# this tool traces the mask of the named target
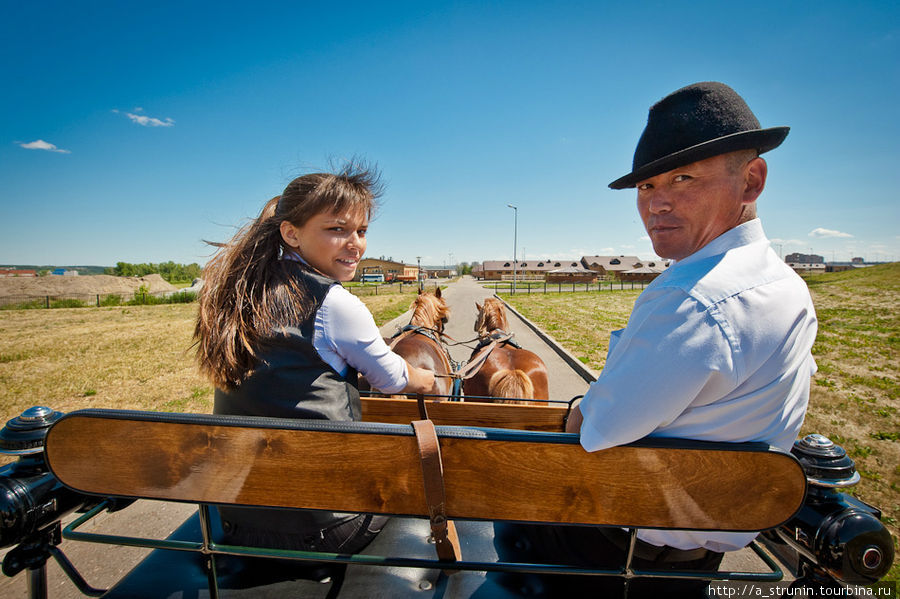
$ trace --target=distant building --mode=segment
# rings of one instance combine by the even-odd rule
[[[551,280],[550,273],[560,271],[552,280],[556,283],[557,277],[571,282],[571,276],[594,280],[600,279],[618,278],[621,273],[646,267],[654,269],[657,274],[669,266],[669,262],[661,260],[641,260],[636,256],[585,256],[578,260],[555,260],[551,259],[541,260],[523,260],[516,263],[515,270],[516,278],[524,280]],[[472,270],[472,275],[479,279],[492,280],[513,280],[513,261],[486,260]]]
[[[810,264],[825,263],[824,256],[812,254],[792,253],[785,256],[784,261],[787,263],[799,263],[797,264],[805,263]]]
[[[647,261],[646,265],[630,270],[624,271],[617,273],[617,277],[621,280],[626,281],[640,281],[647,282],[651,281],[661,274],[668,266],[669,262],[651,261]]]
[[[414,265],[408,265],[388,259],[378,258],[363,258],[360,262],[357,268],[354,280],[357,281],[361,280],[362,275],[369,274],[382,274],[386,283],[396,280],[415,280],[417,275],[418,268]],[[412,268],[412,272],[408,271]]]
[[[545,279],[547,283],[593,283],[597,281],[598,273],[592,270],[587,269],[580,265],[551,270],[547,273]]]
[[[37,273],[35,270],[17,269],[2,268],[0,271],[0,278],[9,277],[36,277]]]
[[[50,272],[51,275],[64,276],[78,276],[78,270],[67,270],[63,268],[56,268]]]
[[[826,264],[823,262],[786,262],[796,273],[822,273],[826,272]]]
[[[524,260],[516,262],[514,267],[513,261],[491,260],[484,261],[480,266],[473,269],[472,273],[476,278],[490,280],[513,280],[514,277],[521,280],[527,279],[538,280],[544,279],[547,273],[553,270],[561,268],[575,267],[579,265],[577,261],[569,260],[557,260],[548,259],[544,260]]]
[[[604,278],[609,279],[613,278],[625,280],[644,280],[648,275],[651,280],[669,266],[670,262],[665,260],[642,260],[635,256],[618,255],[620,256],[586,256],[581,258],[581,264],[586,268],[596,271]],[[625,273],[632,273],[626,277]],[[640,269],[649,269],[644,271]]]

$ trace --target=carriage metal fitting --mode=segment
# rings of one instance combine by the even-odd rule
[[[843,448],[822,435],[812,434],[795,442],[791,452],[802,464],[809,484],[806,500],[800,512],[790,521],[762,536],[770,548],[781,554],[780,548],[790,547],[798,558],[798,580],[794,585],[801,586],[815,580],[833,579],[848,584],[870,584],[878,581],[890,569],[894,556],[893,542],[889,533],[881,521],[881,512],[876,508],[839,490],[854,486],[860,479],[855,464]]]
[[[802,465],[809,484],[821,488],[846,488],[858,484],[861,475],[856,471],[854,461],[848,456],[843,448],[821,434],[811,434],[795,442],[791,452],[795,455]]]
[[[26,410],[20,415],[8,421],[5,426],[0,432],[0,453],[11,455],[25,455],[38,454],[43,451],[44,439],[50,426],[64,414],[43,406],[36,406]]]

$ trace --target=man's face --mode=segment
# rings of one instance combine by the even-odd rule
[[[744,207],[755,200],[757,193],[748,201],[748,174],[758,168],[751,168],[753,161],[742,165],[735,165],[733,155],[725,154],[685,165],[639,182],[636,187],[638,191],[637,206],[656,253],[663,258],[680,260],[696,252],[718,236],[741,223]],[[764,172],[766,163],[757,158],[762,163]]]

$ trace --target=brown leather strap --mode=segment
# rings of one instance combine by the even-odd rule
[[[407,329],[398,335],[394,337],[388,347],[392,350],[401,340],[415,333],[415,329]]]
[[[454,523],[447,519],[445,507],[445,493],[443,479],[443,472],[438,439],[433,423],[429,420],[419,420],[412,423],[418,443],[423,473],[425,495],[433,537],[435,541],[438,558],[444,561],[457,561],[460,557],[460,551],[459,542]]]
[[[424,398],[424,395],[421,393],[417,393],[416,396],[420,419],[425,420],[430,420]]]
[[[511,332],[495,338],[487,345],[471,360],[462,368],[455,373],[456,376],[465,380],[473,377],[480,369],[483,366],[491,352],[498,346],[504,343],[514,336]]]

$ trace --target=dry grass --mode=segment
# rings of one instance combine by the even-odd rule
[[[0,425],[33,405],[45,405],[64,412],[91,407],[181,412],[211,412],[213,389],[197,372],[191,347],[196,304],[41,310],[0,310]],[[407,311],[415,293],[362,297],[380,325]]]
[[[895,263],[852,271],[812,276],[807,279],[819,320],[819,332],[812,351],[820,369],[813,379],[808,415],[801,434],[820,432],[843,446],[856,462],[863,481],[851,491],[860,498],[882,509],[884,521],[898,542],[900,514],[900,396],[898,352],[900,348],[900,318],[897,307],[900,296],[900,264]],[[578,358],[596,370],[602,369],[608,347],[609,332],[625,326],[637,292],[595,292],[558,295],[518,295],[506,298],[522,313],[549,332]],[[900,575],[900,565],[896,564],[888,578],[895,579]]]

